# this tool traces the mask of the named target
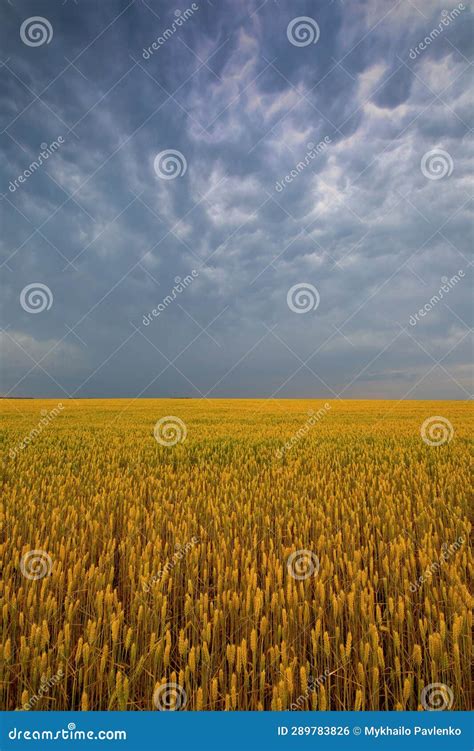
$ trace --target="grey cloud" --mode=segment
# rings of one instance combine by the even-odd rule
[[[469,177],[472,172],[472,94],[466,60],[472,57],[472,12],[468,8],[413,61],[409,51],[438,24],[443,7],[434,2],[424,16],[408,3],[388,9],[378,3],[244,2],[203,3],[147,60],[142,53],[178,18],[171,3],[114,2],[42,5],[31,1],[5,8],[4,49],[1,90],[3,101],[1,174],[3,327],[2,392],[20,396],[201,396],[330,396],[410,398],[466,398],[469,393],[469,346],[472,226]],[[22,43],[18,31],[24,17],[44,14],[55,28],[52,43],[34,48]],[[34,281],[49,285],[55,300],[49,311],[34,316],[21,309],[20,290]],[[301,316],[288,309],[287,291],[300,281],[314,284],[321,297],[318,309]],[[285,30],[295,16],[312,16],[321,28],[317,45],[291,46]],[[467,276],[412,329],[408,320],[439,288],[441,278],[463,269]],[[170,181],[158,178],[153,165],[156,154],[167,149],[180,150],[187,163],[186,174]],[[420,166],[423,155],[441,148],[452,158],[453,172],[437,181],[425,177]],[[42,144],[63,135],[66,143],[13,192],[8,187],[38,155]],[[198,276],[146,327],[142,320],[195,268]],[[309,146],[328,137],[328,146],[305,164]]]

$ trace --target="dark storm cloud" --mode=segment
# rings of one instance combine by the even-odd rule
[[[4,4],[2,87],[2,271],[3,301],[2,366],[3,394],[54,396],[305,396],[466,398],[469,393],[469,343],[472,225],[469,192],[472,169],[470,60],[472,53],[472,12],[467,5],[447,23],[441,3],[318,2],[201,2],[177,7],[167,2],[68,2],[17,2]],[[49,43],[31,47],[20,38],[21,24],[32,15],[45,17],[54,31]],[[187,167],[183,175],[170,180],[157,177],[153,163],[159,151],[181,151]],[[287,304],[288,291],[299,283],[313,284],[320,297],[316,309],[302,315]],[[318,23],[319,40],[304,47],[289,43],[287,27],[299,15]],[[36,282],[46,285],[54,299],[41,313],[30,313],[21,302],[22,289]],[[60,138],[62,142],[38,168],[18,183],[44,147]],[[441,180],[429,160],[420,168],[425,153],[441,150]],[[460,280],[439,295],[443,281],[462,270]],[[426,305],[431,309],[412,326],[409,318]],[[431,34],[430,43],[413,57],[409,53]]]

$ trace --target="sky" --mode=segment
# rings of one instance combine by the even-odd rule
[[[1,395],[21,397],[188,397],[468,399],[471,393],[472,327],[472,73],[473,11],[468,4],[439,1],[329,0],[209,0],[179,5],[166,1],[2,0],[0,172],[2,322]]]

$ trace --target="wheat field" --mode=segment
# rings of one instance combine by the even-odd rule
[[[164,710],[390,710],[438,708],[469,709],[472,703],[470,665],[472,645],[468,568],[473,565],[469,546],[470,446],[473,419],[467,402],[314,401],[310,400],[153,400],[2,400],[2,640],[1,709]]]

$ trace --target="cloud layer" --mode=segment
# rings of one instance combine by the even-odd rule
[[[2,82],[2,287],[3,291],[2,394],[11,396],[142,397],[160,396],[255,397],[468,398],[470,392],[471,256],[472,94],[472,12],[466,3],[447,8],[438,1],[415,3],[233,1],[192,3],[178,11],[169,2],[95,2],[26,2],[5,7]],[[53,303],[33,312],[21,293],[30,284],[46,285]],[[309,311],[294,310],[288,291],[303,283],[310,289]],[[46,41],[19,33],[24,21],[38,15]]]

